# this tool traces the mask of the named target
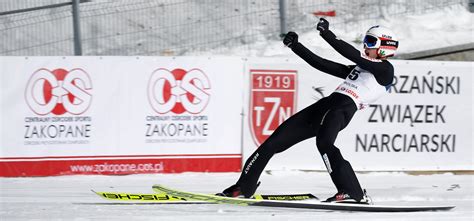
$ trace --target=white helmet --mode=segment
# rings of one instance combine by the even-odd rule
[[[378,25],[372,27],[367,31],[363,41],[364,43],[364,48],[378,48],[377,53],[380,58],[383,58],[393,56],[398,47],[398,41],[392,31],[387,28]]]

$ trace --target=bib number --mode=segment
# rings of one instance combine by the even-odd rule
[[[349,79],[354,81],[355,80],[359,77],[360,72],[354,69],[348,76]]]

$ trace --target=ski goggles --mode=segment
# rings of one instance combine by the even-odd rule
[[[396,41],[388,39],[380,39],[374,36],[370,35],[366,35],[363,41],[365,49],[366,48],[372,48],[387,47],[391,47],[398,48],[398,41]]]
[[[364,38],[363,42],[365,47],[368,48],[374,48],[378,47],[377,42],[378,44],[378,38],[370,35],[366,35]]]

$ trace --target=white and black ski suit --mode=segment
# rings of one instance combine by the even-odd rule
[[[338,133],[347,126],[356,111],[364,107],[386,93],[394,78],[394,68],[387,60],[371,59],[347,43],[339,39],[329,30],[324,30],[320,35],[339,53],[356,64],[354,65],[345,65],[324,59],[311,52],[302,43],[297,43],[292,48],[293,52],[315,68],[321,71],[340,78],[345,79],[332,94],[319,100],[313,104],[298,112],[282,123],[274,132],[247,160],[243,168],[247,168],[242,173],[237,183],[240,187],[243,195],[249,197],[255,193],[260,175],[268,162],[274,154],[282,152],[294,145],[309,138],[316,137],[316,144],[334,184],[339,192],[345,192],[358,201],[363,198],[363,192],[358,180],[349,162],[343,158],[339,149],[334,144]]]

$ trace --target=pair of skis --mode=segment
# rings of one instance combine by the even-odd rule
[[[371,212],[409,212],[432,211],[445,211],[453,209],[455,206],[446,205],[440,206],[399,206],[377,205],[356,204],[348,203],[329,203],[321,202],[318,198],[311,194],[265,195],[255,195],[253,199],[239,198],[232,198],[219,196],[208,194],[196,193],[178,190],[161,185],[155,185],[152,187],[156,194],[140,194],[122,193],[94,192],[104,198],[110,200],[122,201],[126,203],[146,203],[185,204],[228,204],[246,206],[276,207],[285,208],[311,209],[320,210],[356,211]]]
[[[203,200],[197,200],[193,198],[185,197],[180,197],[161,192],[153,194],[129,193],[107,192],[98,192],[92,191],[106,200],[113,201],[124,203],[143,203],[154,204],[152,203],[161,204],[159,203],[166,204],[215,204],[215,202]],[[258,200],[280,200],[289,201],[306,200],[313,199],[317,200],[319,199],[312,194],[306,193],[308,194],[294,194],[272,195],[263,195],[257,194],[253,196],[253,199]]]

